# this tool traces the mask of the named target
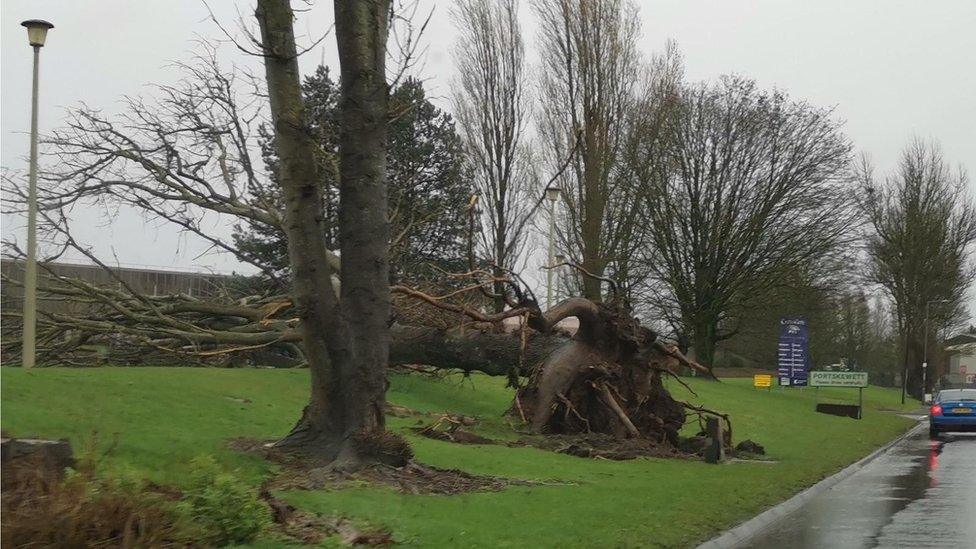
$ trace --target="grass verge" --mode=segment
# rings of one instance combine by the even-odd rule
[[[815,389],[753,389],[749,379],[730,379],[720,383],[691,379],[697,398],[672,380],[669,388],[683,398],[732,414],[735,442],[748,438],[765,445],[770,463],[738,462],[715,466],[689,460],[644,459],[622,462],[583,459],[529,448],[459,445],[417,437],[406,431],[417,419],[390,417],[390,427],[408,435],[420,462],[482,474],[546,481],[544,486],[514,486],[500,492],[446,496],[401,494],[386,488],[366,486],[331,491],[291,492],[284,495],[292,504],[312,512],[341,515],[392,529],[396,540],[407,546],[442,547],[480,547],[689,546],[752,516],[856,460],[913,425],[912,421],[890,412],[918,408],[917,401],[901,407],[898,391],[872,387],[865,391],[865,418],[860,421],[814,413]],[[307,396],[308,373],[300,370],[159,368],[37,369],[2,368],[2,429],[12,436],[68,437],[78,449],[96,433],[102,444],[114,446],[104,466],[124,468],[156,482],[181,486],[186,482],[185,465],[196,456],[209,454],[256,486],[271,470],[270,464],[226,448],[224,440],[234,437],[272,438],[284,434],[298,416]],[[478,433],[493,438],[513,437],[504,414],[512,394],[502,386],[505,380],[480,376],[433,379],[419,376],[393,375],[388,397],[393,403],[420,411],[461,413],[482,418]],[[856,399],[856,390],[825,390],[821,398]],[[273,539],[259,545],[274,546]]]

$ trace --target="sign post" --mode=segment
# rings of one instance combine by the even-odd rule
[[[931,400],[931,394],[927,392],[927,361],[923,361],[922,366],[922,382],[923,400],[923,404],[928,404]]]
[[[813,371],[809,373],[809,385],[818,388],[818,400],[820,387],[834,387],[857,388],[859,392],[859,400],[855,415],[850,414],[851,405],[825,404],[816,403],[817,411],[839,415],[843,415],[861,419],[863,408],[863,389],[868,386],[868,372],[844,372],[822,371]]]
[[[754,374],[753,379],[754,387],[759,388],[764,388],[771,389],[772,385],[772,375],[766,374]]]
[[[803,316],[792,316],[790,317],[781,317],[780,322],[781,329],[778,344],[778,377],[780,386],[806,386],[810,361],[809,352],[809,337],[807,321]]]

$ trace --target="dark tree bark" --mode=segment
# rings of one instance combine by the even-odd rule
[[[390,365],[418,364],[448,369],[456,369],[466,372],[480,372],[494,376],[510,375],[513,366],[517,366],[519,375],[527,376],[553,352],[570,341],[568,336],[555,333],[534,333],[527,338],[523,352],[521,339],[518,334],[484,332],[468,329],[462,330],[442,330],[434,328],[409,326],[395,326],[392,331],[392,341],[390,351]]]
[[[705,364],[713,365],[717,339],[717,323],[712,319],[709,318],[693,323],[693,342],[692,347],[695,359]]]
[[[390,318],[389,253],[390,232],[387,209],[386,154],[388,103],[388,86],[386,80],[386,46],[390,8],[389,0],[351,2],[335,0],[335,25],[341,72],[340,125],[340,241],[342,256],[341,296],[344,316],[349,321],[352,347],[357,354],[355,367],[342,373],[340,383],[343,391],[354,391],[357,402],[352,413],[359,428],[382,428],[389,340],[388,323]]]
[[[306,130],[291,9],[288,0],[260,0],[256,13],[264,45],[266,76],[279,160],[279,180],[285,204],[285,224],[293,282],[293,294],[299,313],[305,353],[311,372],[311,399],[296,427],[279,445],[316,453],[327,460],[355,463],[364,457],[356,447],[357,435],[384,429],[385,370],[388,352],[389,285],[388,280],[388,223],[386,215],[385,165],[386,113],[385,49],[389,3],[384,1],[335,4],[337,36],[342,73],[340,156],[340,241],[343,251],[339,300],[333,285],[333,268],[323,235],[322,201],[313,138]]]

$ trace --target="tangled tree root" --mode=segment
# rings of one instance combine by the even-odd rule
[[[676,348],[662,344],[654,332],[644,327],[625,307],[614,304],[597,304],[587,300],[571,299],[560,304],[554,311],[559,317],[576,316],[580,321],[580,328],[572,340],[552,353],[535,370],[527,386],[520,388],[509,413],[529,425],[533,432],[544,434],[606,434],[618,439],[649,439],[658,443],[677,444],[679,431],[686,420],[685,405],[673,398],[663,385],[662,375],[673,375],[680,367],[689,367],[708,372],[705,368],[684,357]]]
[[[436,468],[411,461],[402,466],[393,466],[376,463],[350,471],[338,469],[275,447],[271,442],[240,438],[228,441],[233,449],[258,455],[281,466],[280,473],[266,484],[268,491],[301,489],[312,490],[342,486],[352,482],[362,481],[389,486],[403,493],[418,494],[438,494],[447,495],[480,491],[499,491],[510,485],[535,485],[531,481],[470,474],[461,470]]]

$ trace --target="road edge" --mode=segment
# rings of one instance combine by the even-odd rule
[[[918,424],[914,426],[864,457],[832,475],[746,521],[697,546],[697,549],[730,549],[740,547],[775,522],[792,512],[796,510],[810,499],[828,490],[846,478],[853,474],[900,442],[924,428],[926,424],[924,420],[919,420]]]

